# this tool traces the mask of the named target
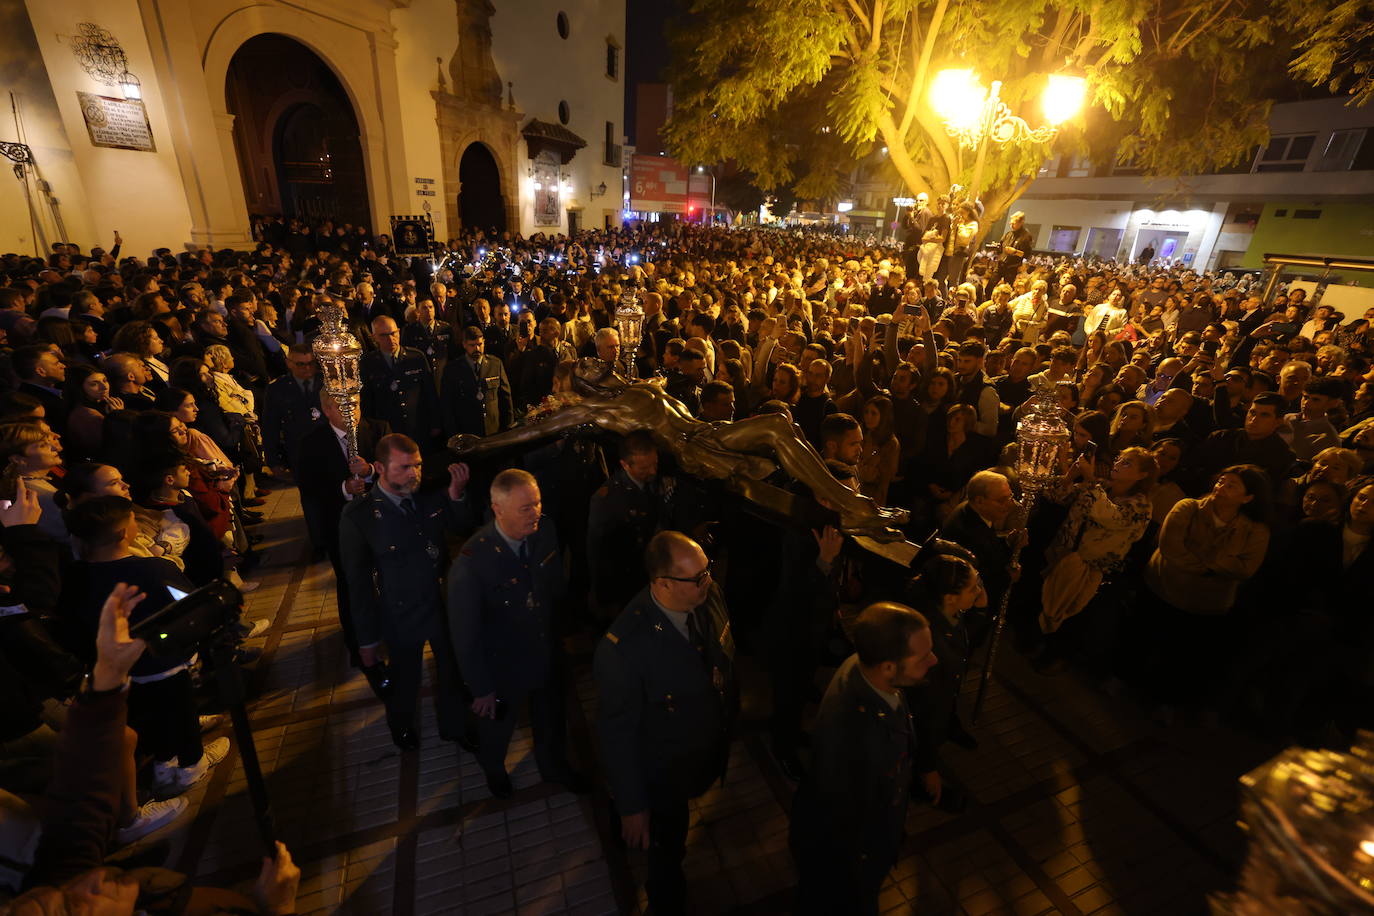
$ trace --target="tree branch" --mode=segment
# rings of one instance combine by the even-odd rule
[[[1214,24],[1232,5],[1232,0],[1221,3],[1213,14],[1189,34],[1183,37],[1183,26],[1174,32],[1174,36],[1169,43],[1169,52],[1171,56],[1179,54],[1199,36],[1208,31]]]
[[[876,54],[879,49],[883,24],[884,10],[884,0],[875,0],[871,23],[869,49],[870,53]]]
[[[874,28],[856,0],[847,0],[848,6],[851,13],[859,22],[865,31],[871,32]]]
[[[832,8],[841,21],[841,26],[844,32],[846,45],[848,49],[846,53],[850,60],[856,60],[862,49],[862,45],[853,27],[853,23],[850,18],[850,14],[838,0],[832,0]],[[853,13],[863,19],[862,11],[858,9],[855,0],[848,0],[848,4]]]
[[[935,10],[932,14],[931,23],[922,45],[920,57],[912,77],[912,84],[900,125],[899,133],[903,138],[909,130],[924,91],[926,76],[936,39],[939,35],[941,23],[948,5],[948,0],[938,0]]]

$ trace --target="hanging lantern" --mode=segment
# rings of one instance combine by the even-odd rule
[[[1038,494],[1059,471],[1059,460],[1062,449],[1071,439],[1071,433],[1053,390],[1046,387],[1034,393],[1028,409],[1017,424],[1015,469],[1025,498],[1027,513]]]
[[[349,459],[358,456],[357,431],[360,414],[360,397],[361,387],[360,370],[361,346],[356,337],[349,332],[345,324],[346,314],[340,304],[331,301],[330,305],[320,308],[319,313],[323,326],[321,332],[312,343],[312,350],[321,370],[324,390],[334,400],[345,423]]]
[[[637,291],[633,289],[627,289],[621,298],[615,313],[615,323],[620,337],[622,358],[626,361],[629,378],[633,379],[637,378],[637,357],[642,337],[644,314]]]

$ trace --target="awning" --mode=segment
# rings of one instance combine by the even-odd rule
[[[547,150],[557,154],[562,164],[566,164],[575,156],[576,152],[587,145],[586,141],[576,134],[563,126],[536,119],[532,119],[520,130],[527,143],[528,152],[531,159],[537,158],[541,152]]]

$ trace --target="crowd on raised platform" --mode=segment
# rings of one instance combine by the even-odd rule
[[[584,792],[603,773],[627,843],[649,849],[649,895],[657,912],[681,911],[688,802],[721,775],[738,706],[738,660],[753,658],[771,685],[771,750],[799,789],[791,827],[804,904],[816,912],[864,911],[894,859],[909,798],[961,811],[965,794],[942,773],[940,745],[979,743],[957,702],[1004,607],[1013,644],[1047,677],[1071,670],[1108,691],[1136,693],[1164,724],[1177,715],[1227,721],[1273,741],[1342,742],[1374,711],[1374,622],[1367,599],[1374,570],[1374,377],[1370,320],[1280,291],[1268,302],[1250,276],[1032,255],[1019,219],[992,250],[949,252],[950,219],[907,230],[905,250],[829,233],[656,224],[557,236],[470,232],[425,258],[397,256],[388,238],[354,227],[265,218],[252,251],[160,250],[145,258],[61,245],[46,258],[0,257],[0,583],[0,676],[7,689],[0,766],[8,823],[33,828],[5,842],[12,884],[77,895],[106,854],[172,822],[230,744],[202,708],[197,658],[136,657],[118,626],[220,578],[251,591],[263,491],[298,486],[310,545],[336,569],[342,645],[385,703],[392,737],[403,752],[417,748],[425,648],[434,656],[440,737],[476,754],[494,796],[513,793],[504,758],[515,724],[527,708],[542,778]],[[1028,520],[1019,516],[1013,442],[1027,403],[1049,391],[1070,434],[1058,471]],[[600,759],[576,770],[566,755],[563,636],[594,634]],[[357,455],[310,346],[334,306],[363,346]],[[285,913],[294,870],[285,851],[265,865],[257,906]],[[614,312],[632,291],[645,315],[638,348],[623,348]],[[872,545],[899,538],[923,547],[908,567]],[[244,639],[268,624],[242,621]]]

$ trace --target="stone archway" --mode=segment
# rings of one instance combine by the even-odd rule
[[[326,219],[370,226],[371,210],[357,114],[347,93],[332,70],[314,51],[294,39],[278,34],[262,34],[246,40],[231,57],[226,76],[226,100],[233,120],[234,142],[249,211],[294,216],[316,222]]]
[[[507,227],[506,208],[502,193],[500,169],[490,150],[481,142],[473,142],[464,150],[459,163],[459,183],[458,206],[459,214],[463,227],[471,229],[505,231]]]

